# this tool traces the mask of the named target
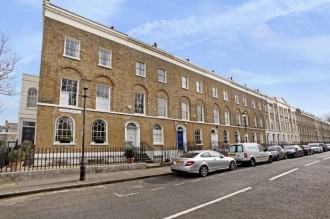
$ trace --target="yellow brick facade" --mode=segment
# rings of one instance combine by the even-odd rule
[[[235,136],[235,132],[239,134],[241,142],[245,140],[246,133],[248,142],[256,141],[267,145],[266,129],[268,125],[267,96],[206,70],[194,65],[188,61],[176,57],[153,46],[142,43],[112,29],[98,24],[51,5],[45,5],[45,11],[42,54],[38,102],[36,146],[41,147],[49,147],[61,145],[55,138],[57,131],[56,123],[61,116],[68,116],[73,122],[73,140],[68,144],[81,148],[82,138],[82,116],[81,112],[83,105],[82,90],[80,82],[83,78],[91,79],[91,84],[87,92],[86,113],[86,145],[98,145],[92,142],[92,125],[95,120],[100,119],[106,123],[106,141],[104,145],[111,147],[122,147],[129,138],[128,124],[132,123],[136,125],[135,140],[136,146],[144,145],[150,147],[174,147],[178,145],[178,128],[183,130],[183,138],[185,146],[201,145],[205,149],[212,148],[212,140],[217,139],[216,145],[221,148],[225,147],[224,131],[228,133],[228,142],[233,143],[238,140]],[[77,106],[67,106],[61,105],[61,82],[63,78],[77,81]],[[106,112],[96,109],[96,85],[110,87],[110,110]],[[80,54],[78,59],[71,58],[64,55],[65,38],[71,38],[78,41]],[[111,67],[104,67],[99,65],[99,53],[100,47],[111,52]],[[135,114],[135,93],[142,93],[145,98],[143,115]],[[166,98],[167,102],[167,118],[158,117],[158,97]],[[155,144],[153,130],[155,124],[161,125],[163,142]],[[145,77],[136,75],[136,62],[141,62],[145,64]],[[189,104],[189,120],[182,120],[182,102]],[[166,71],[166,83],[158,82],[158,68]],[[204,118],[202,122],[198,121],[197,106],[202,106],[204,110]],[[214,123],[214,109],[219,109],[220,124]],[[182,76],[187,77],[189,89],[182,88]],[[230,125],[225,124],[225,111],[230,113]],[[201,142],[196,142],[196,129],[201,130]],[[244,111],[247,115],[248,124],[245,131],[243,115]],[[200,82],[202,86],[202,92],[196,92],[196,82]],[[217,89],[218,97],[213,97],[213,88]],[[224,90],[228,95],[228,100],[224,100]],[[236,114],[240,116],[240,125],[236,120]],[[234,102],[237,94],[239,103]],[[246,100],[246,106],[243,102],[243,96]]]

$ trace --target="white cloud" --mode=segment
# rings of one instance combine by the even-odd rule
[[[118,11],[119,7],[127,0],[99,0],[95,1],[85,0],[51,0],[51,3],[57,5],[62,8],[66,9],[83,16],[92,20],[106,24],[108,19],[112,18]]]
[[[146,41],[152,41],[161,42],[167,48],[168,45],[181,45],[184,37],[186,41],[198,37],[212,39],[218,43],[223,45],[234,42],[242,37],[249,36],[252,41],[257,45],[264,46],[269,46],[273,43],[275,44],[269,48],[278,49],[282,49],[274,40],[281,40],[281,45],[283,45],[283,50],[293,56],[314,61],[328,62],[329,53],[326,49],[328,44],[327,36],[323,37],[297,37],[293,38],[285,37],[286,33],[277,33],[267,24],[274,19],[301,13],[309,12],[316,9],[322,10],[321,6],[330,4],[330,0],[296,0],[292,1],[284,0],[256,0],[234,7],[214,7],[214,9],[205,10],[207,13],[202,12],[182,19],[175,19],[154,21],[146,23],[131,30],[128,34]],[[321,49],[317,56],[310,55],[306,52],[309,48],[316,52],[317,48]]]

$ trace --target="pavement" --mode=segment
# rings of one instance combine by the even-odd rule
[[[47,174],[47,177],[37,177],[37,172],[34,174],[30,172],[28,177],[17,177],[17,175],[24,175],[24,173],[15,173],[16,177],[10,179],[8,176],[3,177],[3,173],[0,174],[1,181],[0,182],[0,199],[31,194],[38,193],[61,190],[78,188],[108,184],[128,181],[172,174],[169,166],[163,166],[156,164],[146,164],[144,168],[126,168],[121,170],[97,173],[93,172],[93,173],[86,172],[86,181],[79,181],[79,168],[74,172],[67,171],[67,173],[63,174],[53,171],[54,174]],[[133,163],[128,165],[134,165]],[[2,178],[8,178],[5,180]]]

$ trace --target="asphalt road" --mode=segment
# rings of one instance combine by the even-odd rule
[[[143,218],[270,218],[330,218],[330,152],[286,160],[250,167],[240,167],[234,171],[223,171],[212,174],[206,177],[172,175],[109,185],[45,193],[7,199],[0,201],[0,218],[7,218],[132,218],[136,219]]]

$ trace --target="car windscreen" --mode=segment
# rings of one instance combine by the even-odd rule
[[[231,153],[239,152],[243,152],[243,146],[241,145],[230,145],[229,148],[228,152]]]
[[[180,156],[180,158],[192,158],[196,157],[199,153],[193,152],[190,152],[186,153]]]
[[[270,151],[277,151],[277,148],[275,147],[268,147],[267,150]]]
[[[294,150],[294,147],[292,146],[288,146],[284,147],[284,150]]]

